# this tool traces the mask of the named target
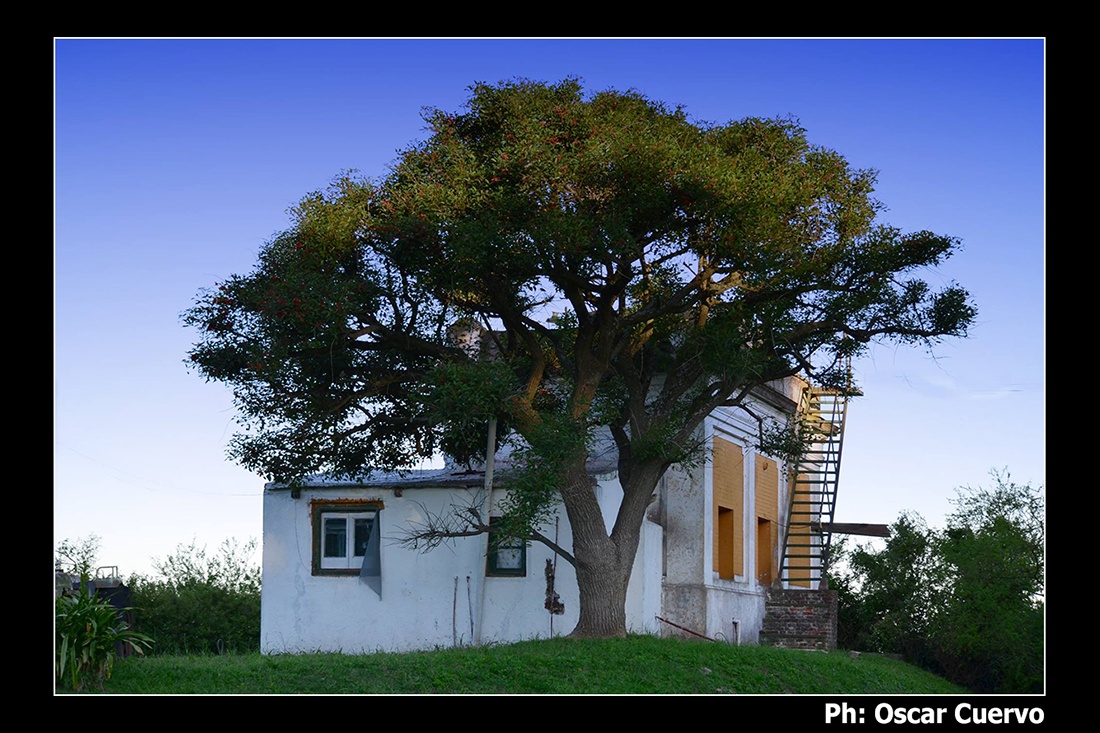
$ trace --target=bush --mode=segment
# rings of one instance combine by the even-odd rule
[[[129,609],[119,609],[89,591],[85,575],[80,591],[57,596],[55,608],[55,671],[57,679],[62,685],[79,692],[93,682],[102,691],[104,681],[109,680],[121,646],[126,643],[138,654],[153,643],[150,637],[129,628],[120,615]]]
[[[1043,691],[1045,562],[1044,504],[1041,489],[1013,483],[1007,473],[994,473],[995,489],[961,488],[944,530],[929,528],[919,516],[905,514],[892,525],[892,533],[882,550],[863,545],[851,550],[841,543],[829,580],[838,593],[838,644],[850,648],[899,654],[906,660],[979,693],[1038,693]]]
[[[215,555],[208,555],[204,547],[180,545],[171,557],[153,563],[159,575],[155,577],[136,575],[130,579],[133,602],[139,611],[137,624],[140,630],[157,638],[157,654],[208,654],[228,652],[254,652],[259,650],[260,625],[260,568],[250,564],[249,559],[256,549],[257,544],[254,539],[241,546],[235,541],[225,540]]]
[[[939,598],[943,608],[929,634],[936,642],[937,661],[951,680],[979,692],[1042,692],[1045,559],[1044,505],[1040,490],[1013,484],[1006,476],[999,476],[995,489],[961,489],[945,531],[939,535],[939,552],[945,567],[945,581]]]

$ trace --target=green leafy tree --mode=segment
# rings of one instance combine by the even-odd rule
[[[906,512],[891,525],[891,536],[880,550],[868,545],[858,546],[835,558],[833,567],[844,566],[844,570],[834,570],[829,584],[838,588],[838,644],[857,649],[868,649],[900,654],[912,663],[927,667],[934,666],[934,654],[928,640],[941,582],[942,566],[936,535],[919,515]]]
[[[626,588],[647,503],[667,467],[698,455],[698,426],[717,406],[739,406],[756,386],[798,373],[820,384],[847,384],[847,361],[875,340],[930,345],[944,337],[963,336],[976,313],[965,290],[951,284],[936,293],[915,274],[948,258],[959,246],[957,239],[924,231],[906,234],[877,220],[883,207],[872,195],[876,173],[852,168],[839,153],[811,143],[795,120],[750,118],[725,124],[704,124],[636,92],[605,91],[586,96],[576,79],[553,84],[518,81],[474,85],[464,111],[427,110],[428,137],[405,148],[383,180],[343,174],[326,190],[307,195],[292,211],[292,223],[262,249],[255,269],[202,292],[183,320],[201,334],[188,359],[203,377],[231,385],[242,424],[229,455],[248,469],[289,484],[317,471],[353,477],[369,468],[400,469],[445,446],[472,456],[490,416],[518,436],[524,467],[512,478],[511,526],[529,529],[554,501],[563,502],[573,530],[573,548],[554,548],[576,568],[581,598],[576,636],[624,635]],[[615,517],[605,522],[584,466],[598,430],[607,431],[616,445],[624,498]],[[483,349],[462,349],[449,329],[456,324],[479,324]]]
[[[55,565],[57,569],[86,580],[90,577],[95,569],[102,538],[93,533],[85,537],[74,540],[67,538],[60,541],[55,549]]]
[[[844,552],[833,568],[831,582],[838,591],[838,643],[849,648],[895,653],[976,692],[1021,693],[1043,692],[1045,560],[1044,504],[1041,489],[1014,483],[1007,473],[994,473],[995,488],[958,488],[955,508],[942,529],[929,528],[921,517],[905,513],[892,526],[892,534],[883,547],[862,546]]]
[[[939,545],[946,575],[938,611],[929,634],[936,646],[936,660],[950,679],[979,692],[1042,692],[1043,679],[1045,568],[1044,504],[1041,489],[1013,483],[1008,473],[994,474],[995,488],[961,488]]]

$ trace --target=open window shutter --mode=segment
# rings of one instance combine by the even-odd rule
[[[381,512],[376,512],[368,540],[359,579],[370,587],[381,597],[381,573],[380,550],[380,522]]]

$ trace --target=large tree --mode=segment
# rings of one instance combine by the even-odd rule
[[[427,111],[428,137],[405,148],[383,179],[343,174],[328,189],[308,195],[292,211],[292,224],[263,247],[256,269],[202,292],[184,320],[202,333],[189,358],[202,375],[232,385],[243,429],[232,441],[230,456],[246,467],[286,483],[320,471],[351,477],[369,468],[399,469],[440,448],[467,458],[484,444],[484,425],[493,418],[519,436],[521,471],[510,478],[512,531],[537,521],[551,502],[562,501],[573,529],[573,547],[559,550],[575,567],[581,596],[577,636],[623,635],[626,589],[646,506],[666,468],[692,456],[702,419],[720,405],[737,406],[756,386],[797,373],[820,384],[841,384],[848,359],[876,340],[926,344],[964,333],[976,314],[965,290],[953,285],[936,292],[912,273],[950,257],[959,241],[925,231],[907,234],[877,221],[883,206],[872,197],[875,172],[853,168],[836,152],[810,143],[795,120],[750,118],[726,124],[704,124],[638,93],[609,91],[586,95],[577,79],[555,84],[519,81],[474,85],[464,111]],[[613,437],[624,498],[608,533],[585,464],[596,429]],[[463,349],[447,334],[455,325],[484,328],[482,350]]]

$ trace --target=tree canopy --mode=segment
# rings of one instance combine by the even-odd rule
[[[906,233],[877,220],[884,206],[873,197],[874,171],[855,169],[837,152],[810,143],[797,120],[749,118],[724,124],[703,123],[634,91],[585,94],[578,79],[551,84],[522,80],[474,85],[463,111],[426,110],[427,138],[404,149],[384,178],[344,174],[291,209],[291,225],[264,245],[255,269],[202,292],[183,319],[201,334],[188,359],[204,377],[231,385],[243,428],[232,441],[230,456],[249,469],[287,483],[320,471],[351,477],[371,468],[400,469],[441,448],[459,457],[476,455],[488,420],[495,417],[520,437],[528,469],[512,479],[520,525],[535,520],[550,501],[563,500],[575,532],[573,553],[582,595],[581,632],[604,633],[608,626],[586,620],[584,608],[618,603],[588,596],[589,574],[626,580],[649,495],[667,467],[692,456],[698,425],[719,405],[737,406],[757,385],[799,373],[819,385],[846,384],[848,360],[876,340],[930,345],[945,337],[964,336],[976,313],[965,290],[953,284],[933,292],[918,270],[941,263],[960,247],[957,239],[925,231]],[[618,471],[626,496],[609,536],[590,491],[583,464],[596,429],[609,430],[618,449]],[[464,349],[453,337],[456,327],[480,332],[481,350]]]

